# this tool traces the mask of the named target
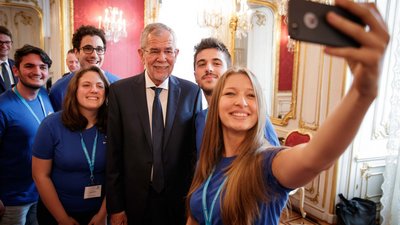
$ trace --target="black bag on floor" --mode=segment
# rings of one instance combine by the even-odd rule
[[[355,197],[350,200],[346,199],[341,193],[339,195],[341,202],[336,205],[337,225],[376,225],[376,205],[373,201]]]

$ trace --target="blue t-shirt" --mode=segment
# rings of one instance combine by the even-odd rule
[[[198,157],[200,153],[199,153],[203,136],[208,110],[209,109],[204,109],[196,114],[195,122],[196,136],[196,145],[197,155]],[[264,133],[265,137],[270,144],[274,146],[280,146],[280,144],[277,135],[273,126],[268,116],[267,116],[265,125],[264,129]]]
[[[37,201],[38,194],[32,178],[32,167],[31,162],[32,150],[32,146],[39,124],[35,117],[24,103],[19,98],[14,91],[8,90],[0,96],[0,198],[6,206],[18,206],[28,204]],[[39,91],[40,102],[39,97],[30,101],[25,100],[26,104],[31,108],[33,112],[40,121],[53,112],[53,108],[47,95],[44,91]]]
[[[52,87],[49,94],[50,99],[54,109],[56,112],[61,110],[62,109],[62,105],[65,95],[66,94],[68,85],[74,74],[75,73],[71,73],[67,75],[58,80],[57,81]],[[104,73],[110,83],[110,84],[120,79],[120,78],[106,71],[104,71]]]
[[[280,185],[272,173],[272,160],[275,156],[282,148],[270,148],[265,151],[264,172],[267,188],[277,195],[273,197],[269,203],[260,203],[260,218],[253,223],[255,225],[278,225],[280,216],[288,198],[288,194],[291,190]],[[233,162],[236,157],[227,157],[222,159],[216,166],[208,187],[206,195],[206,202],[208,210],[210,210],[212,202],[216,194],[219,187],[224,180],[224,169],[228,167]],[[202,195],[204,187],[204,182],[202,186],[193,193],[190,200],[190,207],[191,213],[195,220],[201,225],[205,224],[202,202]],[[219,196],[215,202],[214,210],[212,212],[212,225],[223,225],[220,213],[220,200]]]
[[[95,184],[102,185],[102,197],[84,199],[84,193],[85,187],[91,184],[89,165],[84,153],[81,141],[80,132],[74,132],[65,127],[62,123],[61,118],[61,112],[57,112],[44,119],[38,130],[33,147],[33,156],[46,160],[52,160],[52,165],[51,178],[59,198],[65,210],[70,213],[94,211],[100,209],[104,197],[105,179],[106,147],[106,141],[104,133],[98,132],[98,136],[95,159],[94,174]],[[95,126],[81,132],[90,158],[92,157],[93,147],[97,127]]]

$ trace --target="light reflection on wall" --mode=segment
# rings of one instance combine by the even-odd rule
[[[174,69],[173,74],[179,77],[195,82],[193,71],[194,71],[193,64],[194,46],[203,38],[209,37],[211,35],[210,31],[204,28],[200,28],[197,22],[197,4],[202,1],[198,0],[187,1],[175,0],[163,0],[160,8],[160,12],[158,21],[170,26],[175,32],[177,37],[177,46],[180,51]],[[185,9],[183,10],[177,10],[179,9]]]

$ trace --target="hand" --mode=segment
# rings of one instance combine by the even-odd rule
[[[98,212],[97,214],[93,216],[93,217],[89,223],[89,225],[105,225],[107,224],[106,215],[100,215]]]
[[[187,220],[186,225],[198,225],[197,221],[194,221],[196,220],[191,217],[193,216],[189,216]]]
[[[111,214],[111,225],[126,225],[128,224],[127,219],[125,212],[126,211],[123,211],[119,213]]]
[[[379,12],[374,4],[359,4],[346,0],[336,0],[335,4],[346,9],[360,18],[368,27],[368,29],[357,24],[349,21],[333,13],[328,13],[327,18],[328,22],[336,28],[353,38],[361,44],[361,48],[353,48],[349,47],[341,48],[326,47],[325,52],[331,55],[342,57],[346,60],[354,76],[353,87],[363,96],[367,96],[376,97],[379,75],[381,71],[382,60],[390,38],[386,25]]]

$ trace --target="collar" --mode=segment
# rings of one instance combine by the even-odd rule
[[[150,78],[148,75],[147,71],[145,71],[145,81],[146,89],[153,87],[157,87],[154,83]],[[158,86],[158,87],[163,89],[168,90],[169,82],[169,76],[165,81]]]
[[[5,61],[0,60],[0,65],[4,63],[2,62],[5,62],[8,67],[9,65],[8,59],[5,60]]]

